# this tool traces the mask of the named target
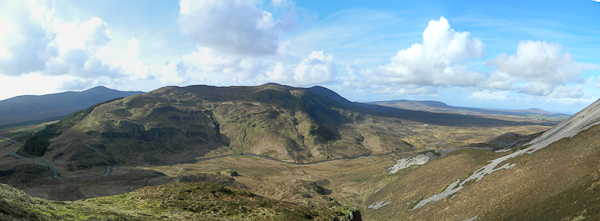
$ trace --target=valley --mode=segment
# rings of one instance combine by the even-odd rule
[[[287,88],[276,85],[268,84],[256,87],[241,87],[219,88],[196,86],[184,88],[163,88],[146,94],[107,101],[74,113],[56,122],[2,129],[0,133],[4,137],[0,142],[0,182],[22,190],[30,196],[51,200],[82,200],[127,193],[149,186],[160,186],[174,183],[207,182],[248,192],[262,198],[302,206],[312,211],[348,208],[364,220],[381,219],[407,215],[387,212],[382,217],[379,211],[398,207],[397,202],[406,201],[387,197],[397,184],[410,187],[402,191],[419,191],[424,188],[438,189],[453,178],[464,176],[489,160],[510,154],[513,147],[538,136],[523,137],[547,131],[556,123],[509,116],[458,115],[405,110],[350,102],[325,88]],[[414,165],[390,175],[390,168],[400,159],[430,152],[441,151],[442,155],[421,166]],[[526,139],[521,143],[507,144],[519,139]],[[444,174],[439,174],[440,168],[448,168]],[[427,173],[429,167],[438,168]],[[416,194],[425,197],[426,192]]]
[[[572,1],[353,1],[239,0],[113,1],[0,0],[0,221],[126,220],[278,221],[600,221],[600,73],[599,15],[600,0]]]

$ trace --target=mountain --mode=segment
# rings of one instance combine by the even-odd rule
[[[418,110],[439,112],[473,114],[486,114],[505,115],[528,116],[547,119],[560,121],[569,117],[569,115],[556,113],[552,113],[542,110],[534,108],[522,110],[499,110],[475,108],[450,106],[442,102],[434,101],[423,101],[401,100],[395,100],[393,101],[384,101],[370,102],[370,104],[374,104],[391,107],[412,110]]]
[[[101,86],[80,92],[72,92],[72,91],[54,94],[35,96],[32,95],[20,96],[0,101],[0,125],[12,124],[26,122],[60,118],[78,110],[84,109],[90,106],[103,101],[120,97],[125,97],[137,94],[142,94],[145,92],[131,91],[122,91],[114,90]]]
[[[364,216],[376,220],[440,220],[444,219],[465,220],[600,220],[600,164],[597,163],[600,159],[600,100],[588,107],[523,145],[502,151],[494,152],[467,149],[453,152],[444,157],[434,159],[427,162],[430,158],[423,154],[399,160],[403,163],[419,160],[419,164],[413,164],[386,178],[391,181],[370,196],[365,205]]]
[[[412,151],[415,147],[400,139],[416,133],[406,128],[422,123],[442,126],[483,127],[537,125],[531,122],[517,122],[464,115],[406,110],[367,104],[352,103],[324,87],[301,88],[283,87],[272,83],[254,87],[217,87],[200,85],[184,87],[166,87],[143,94],[108,101],[71,114],[29,138],[18,154],[39,157],[55,166],[62,173],[119,165],[143,165],[181,162],[198,158],[245,152],[291,162],[311,162],[339,158],[345,158],[393,152]]]

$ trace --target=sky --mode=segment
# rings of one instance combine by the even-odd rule
[[[133,1],[101,0],[11,1],[0,0],[0,100],[22,95],[38,95],[68,91],[80,91],[99,86],[122,90],[150,91],[166,86],[208,85],[225,86],[252,86],[272,82],[299,87],[324,86],[353,101],[363,102],[393,100],[436,100],[455,106],[503,109],[521,109],[536,108],[559,113],[574,114],[600,98],[600,4],[594,0],[497,1],[463,0],[376,1],[344,0],[319,1],[313,0],[227,0]]]

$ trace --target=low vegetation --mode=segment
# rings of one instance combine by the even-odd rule
[[[28,138],[23,148],[19,152],[19,154],[34,156],[41,156],[46,152],[47,148],[50,144],[49,140],[60,135],[64,129],[70,128],[80,121],[84,118],[91,113],[94,108],[103,104],[117,100],[124,99],[121,97],[102,102],[97,104],[93,105],[86,109],[77,111],[70,114],[58,121],[57,123],[46,125],[45,129],[42,130],[34,134]]]
[[[22,192],[4,184],[0,184],[0,220],[6,220],[162,220],[304,220],[349,220],[353,211],[351,206],[327,209],[314,209],[289,203],[263,198],[247,192],[215,184],[205,183],[179,183],[153,187],[146,187],[133,192],[114,196],[75,201],[53,201],[30,197]]]
[[[531,154],[524,154],[506,161],[507,164],[514,164],[514,167],[497,171],[478,181],[468,182],[459,192],[439,200],[430,202],[422,207],[412,210],[415,203],[439,193],[446,189],[452,182],[461,181],[483,166],[488,164],[490,160],[496,159],[512,152],[498,153],[476,150],[464,150],[453,152],[446,157],[436,159],[407,173],[391,182],[367,200],[367,204],[385,200],[394,202],[377,210],[367,209],[363,214],[371,219],[428,220],[437,220],[441,217],[455,217],[458,221],[476,217],[482,220],[597,220],[600,213],[599,199],[600,187],[600,166],[596,163],[600,156],[600,139],[597,135],[600,130],[600,126],[595,126],[578,134],[572,138],[564,138],[546,147]]]
[[[420,166],[412,166],[393,174],[387,174],[387,169],[400,159],[428,150],[467,146],[503,149],[514,139],[524,139],[526,135],[547,130],[552,123],[498,116],[491,118],[479,116],[413,111],[363,104],[354,104],[323,88],[317,91],[268,84],[256,87],[221,87],[199,86],[162,88],[146,94],[111,100],[74,113],[42,130],[27,129],[14,134],[29,138],[21,153],[49,162],[67,178],[103,174],[106,166],[118,165],[110,175],[88,179],[54,180],[43,165],[27,166],[25,160],[17,159],[7,154],[17,149],[16,144],[0,151],[10,165],[0,163],[0,180],[22,188],[33,196],[55,199],[78,201],[62,202],[33,198],[6,186],[0,186],[0,220],[275,220],[349,220],[360,215],[367,220],[437,220],[441,217],[463,220],[477,217],[487,220],[515,219],[523,216],[531,220],[548,218],[550,214],[570,220],[595,217],[598,203],[594,193],[600,185],[594,155],[579,162],[577,157],[563,156],[569,160],[559,160],[562,147],[579,154],[597,143],[577,139],[599,140],[589,132],[570,140],[576,147],[563,140],[547,150],[541,158],[539,152],[510,159],[518,166],[489,175],[480,181],[467,183],[460,192],[413,210],[416,203],[442,191],[455,181],[466,178],[491,160],[509,154],[477,149],[458,150]],[[214,159],[209,157],[234,153],[251,153],[281,160],[270,160],[251,155],[232,156]],[[199,158],[208,157],[200,162],[144,167],[137,166],[179,162]],[[551,162],[558,162],[567,166],[546,170]],[[548,177],[566,178],[563,187]],[[578,200],[573,206],[566,205],[572,198]],[[332,159],[314,164],[296,164]],[[377,210],[367,207],[374,204],[381,205]],[[527,178],[532,176],[542,181],[533,182]],[[517,199],[526,202],[527,206],[520,205]]]

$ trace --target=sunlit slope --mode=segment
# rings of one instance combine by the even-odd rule
[[[463,220],[477,217],[482,220],[582,220],[586,218],[590,220],[597,220],[600,213],[600,163],[600,129],[598,125],[600,117],[600,103],[597,102],[523,146],[506,153],[497,153],[474,150],[466,150],[455,152],[444,158],[439,158],[406,173],[399,172],[387,186],[373,195],[369,200],[368,205],[379,205],[388,204],[377,209],[365,208],[365,217],[386,220],[404,219],[409,220]]]

